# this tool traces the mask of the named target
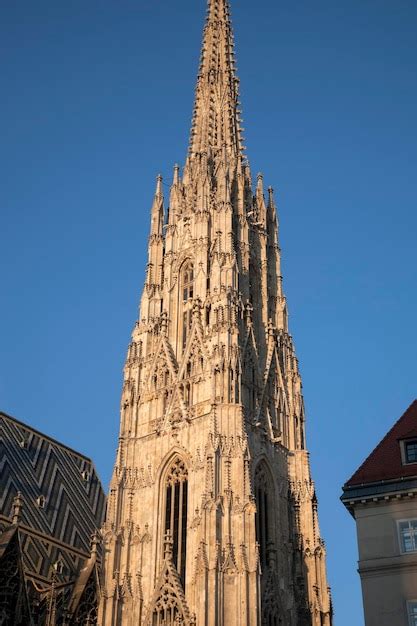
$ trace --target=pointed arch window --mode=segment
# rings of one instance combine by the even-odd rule
[[[272,526],[274,506],[273,497],[273,487],[270,473],[263,461],[256,467],[254,483],[257,510],[256,517],[256,531],[257,541],[259,545],[261,567],[264,572],[269,563],[269,550],[274,547],[273,532],[273,526]]]
[[[186,406],[191,406],[192,402],[192,389],[190,381],[186,382],[183,389],[184,391],[184,401]]]
[[[194,294],[194,274],[193,265],[190,261],[185,263],[182,273],[182,281],[183,301],[186,302],[190,299],[192,299]]]
[[[172,558],[184,588],[185,582],[186,552],[187,532],[188,485],[188,472],[185,463],[178,457],[170,464],[165,481],[165,502],[164,537],[169,530],[173,541],[172,550]]]
[[[194,268],[191,261],[186,261],[181,271],[181,285],[180,285],[183,308],[182,319],[182,327],[181,331],[182,339],[182,348],[185,348],[187,339],[192,321],[192,300],[194,296]]]

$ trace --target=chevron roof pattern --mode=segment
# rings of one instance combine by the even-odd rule
[[[90,459],[14,418],[0,411],[0,531],[11,523],[13,516],[13,500],[20,491],[23,504],[20,515],[19,523],[22,536],[22,547],[26,572],[40,583],[49,581],[51,567],[54,563],[61,562],[64,579],[78,574],[80,568],[90,553],[90,539],[95,530],[102,525],[105,508],[105,495],[94,466]]]

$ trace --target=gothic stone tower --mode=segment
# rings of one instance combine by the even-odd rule
[[[264,193],[262,175],[258,175],[254,194],[249,165],[243,156],[242,134],[229,7],[226,0],[209,0],[199,71],[189,151],[182,177],[176,165],[170,192],[169,208],[165,208],[160,176],[152,206],[148,265],[139,318],[134,328],[124,371],[119,447],[109,494],[107,517],[103,530],[104,552],[104,580],[99,622],[103,626],[331,626],[331,605],[325,567],[325,548],[319,532],[317,504],[305,442],[305,416],[298,364],[288,327],[286,302],[282,289],[276,208],[271,187]]]

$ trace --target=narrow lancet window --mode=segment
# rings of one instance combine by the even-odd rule
[[[188,300],[193,298],[193,294],[194,290],[193,288],[194,282],[194,278],[193,265],[190,263],[188,263],[184,266],[182,275],[183,277],[182,283],[183,295],[183,302],[187,302]]]
[[[257,467],[255,473],[255,494],[257,510],[256,519],[256,533],[259,546],[261,567],[263,571],[269,565],[268,558],[268,551],[274,545],[271,526],[271,514],[273,511],[271,478],[268,471],[262,462]]]
[[[187,527],[188,476],[187,468],[184,463],[180,458],[176,458],[172,463],[169,468],[166,480],[165,524],[164,535],[169,531],[173,540],[172,553],[173,561],[176,567],[184,587],[185,581],[186,551]]]
[[[193,264],[188,260],[184,265],[181,274],[181,282],[180,286],[182,297],[182,307],[183,311],[182,316],[182,327],[181,331],[182,339],[182,349],[185,349],[189,332],[192,322],[192,300],[194,296],[194,273]]]

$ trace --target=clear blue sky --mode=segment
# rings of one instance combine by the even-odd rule
[[[169,184],[173,162],[184,163],[205,5],[203,0],[70,0],[2,0],[0,12],[1,81],[0,120],[1,302],[0,408],[93,457],[105,484],[109,481],[116,446],[122,366],[143,283],[149,215],[156,174],[161,171]],[[303,378],[308,420],[308,440],[320,502],[321,528],[327,542],[329,576],[333,592],[336,626],[363,625],[354,522],[338,500],[342,484],[416,395],[417,171],[417,3],[413,0],[235,0],[232,4],[248,153],[253,172],[263,171],[266,183],[275,186],[279,207],[285,286]]]

